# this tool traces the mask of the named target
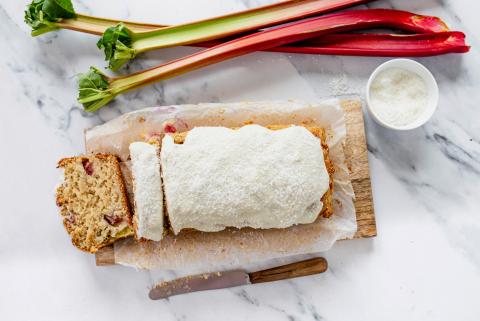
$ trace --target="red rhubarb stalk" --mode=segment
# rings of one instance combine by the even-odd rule
[[[431,20],[431,17],[425,17],[402,11],[379,9],[349,11],[298,21],[252,34],[236,39],[153,68],[126,76],[112,78],[105,75],[95,68],[80,77],[78,102],[82,103],[86,111],[94,111],[102,107],[119,94],[131,90],[162,80],[173,77],[219,62],[256,51],[263,50],[329,34],[341,32],[381,27],[398,28],[415,32],[430,32],[431,24],[426,25],[422,22]],[[443,31],[443,27],[437,31]]]
[[[311,39],[301,42],[275,48],[270,48],[268,51],[292,53],[334,55],[365,56],[400,57],[420,57],[440,55],[450,53],[465,53],[469,51],[470,47],[465,44],[465,34],[461,32],[441,32],[437,33],[405,35],[381,34],[344,34],[326,35],[317,39]]]

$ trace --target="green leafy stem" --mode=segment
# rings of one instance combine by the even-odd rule
[[[109,68],[114,71],[119,69],[123,65],[136,56],[135,50],[131,48],[132,41],[131,32],[123,23],[119,23],[118,25],[108,28],[97,42],[97,47],[104,50],[105,58],[109,63]]]
[[[109,80],[108,76],[103,73],[98,69],[94,67],[90,67],[89,72],[79,75],[78,80],[78,85],[79,91],[77,100],[81,103],[86,111],[90,112],[94,112],[113,99],[115,96],[109,88]]]
[[[37,36],[50,31],[58,29],[57,23],[63,19],[76,17],[76,13],[70,0],[34,0],[27,7],[24,18],[26,23],[32,28],[32,36]]]

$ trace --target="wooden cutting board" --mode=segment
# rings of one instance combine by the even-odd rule
[[[347,132],[345,151],[346,160],[350,170],[353,188],[355,193],[355,199],[356,217],[358,229],[354,238],[362,238],[373,237],[377,234],[371,187],[370,173],[368,162],[368,155],[361,102],[356,100],[346,100],[341,102],[345,112]],[[96,265],[101,266],[116,264],[115,257],[114,247],[110,246],[102,249],[96,253]]]

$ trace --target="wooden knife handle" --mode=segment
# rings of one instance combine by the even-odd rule
[[[250,278],[250,282],[254,284],[257,283],[268,282],[287,279],[317,274],[327,271],[328,264],[325,258],[320,257],[298,262],[261,271],[249,273]]]

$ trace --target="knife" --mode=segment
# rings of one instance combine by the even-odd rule
[[[171,281],[162,282],[156,285],[149,293],[150,299],[155,300],[164,299],[176,295],[199,291],[202,291],[240,286],[244,285],[275,281],[305,276],[322,273],[326,271],[328,267],[328,263],[324,258],[320,257],[268,269],[249,273],[241,270],[207,273],[179,278]]]

